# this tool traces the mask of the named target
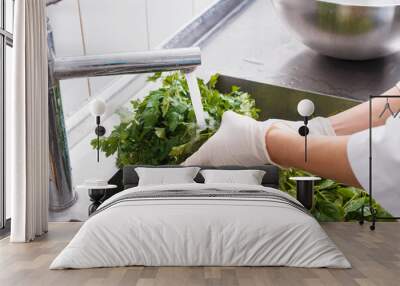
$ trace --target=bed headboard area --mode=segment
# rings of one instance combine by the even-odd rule
[[[264,165],[260,166],[249,167],[235,166],[223,166],[219,167],[199,166],[202,169],[207,169],[230,170],[244,170],[251,169],[262,170],[266,172],[264,176],[262,181],[262,185],[267,187],[278,188],[279,184],[279,170],[276,166],[270,165]],[[136,167],[145,167],[152,168],[150,167],[167,168],[182,168],[182,166],[176,165],[163,165],[159,166],[141,165],[131,165],[123,167],[123,183],[124,189],[132,188],[138,186],[139,178],[135,170]],[[204,179],[200,173],[196,176],[195,181],[198,183],[204,183]]]

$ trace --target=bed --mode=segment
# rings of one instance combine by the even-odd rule
[[[99,208],[83,225],[77,234],[51,264],[50,269],[110,267],[141,265],[148,266],[272,266],[350,268],[350,264],[342,253],[330,239],[318,223],[298,201],[277,189],[279,179],[278,170],[273,166],[268,165],[249,168],[235,167],[217,168],[230,170],[255,169],[266,171],[260,185],[205,183],[200,173],[196,176],[195,183],[142,186],[138,186],[139,178],[136,172],[138,166],[126,166],[123,171],[123,182],[125,190],[106,200]]]

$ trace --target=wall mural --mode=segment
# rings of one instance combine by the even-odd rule
[[[111,134],[98,140],[94,138],[91,143],[94,149],[98,148],[107,156],[116,155],[115,165],[119,168],[132,164],[149,164],[154,165],[179,164],[192,154],[209,138],[215,133],[219,126],[223,112],[229,110],[260,120],[275,118],[294,120],[300,119],[291,107],[295,107],[300,99],[307,98],[312,99],[318,107],[316,116],[327,116],[332,115],[356,105],[355,101],[327,96],[221,76],[215,74],[207,81],[198,78],[202,102],[207,115],[207,128],[199,129],[196,123],[196,115],[191,101],[189,89],[184,73],[176,72],[165,74],[158,72],[148,80],[161,82],[161,87],[152,91],[142,99],[131,101],[131,109],[120,113],[121,122],[111,130]],[[159,56],[161,65],[151,65],[156,56],[147,54],[138,56],[143,57],[150,66],[143,68],[137,56],[132,54],[127,58],[123,58],[122,67],[114,64],[121,64],[121,58],[116,55],[105,57],[93,57],[89,60],[83,58],[58,61],[54,54],[54,44],[50,26],[48,26],[49,62],[49,92],[51,173],[50,210],[55,211],[69,208],[76,200],[71,181],[70,160],[65,128],[59,80],[64,78],[122,74],[163,70],[177,70],[195,66],[201,63],[196,54],[184,54],[185,61],[177,54],[170,54],[176,58],[172,65],[162,61],[165,55]],[[364,207],[369,201],[368,195],[363,190],[341,184],[327,179],[316,182],[312,214],[320,221],[343,221],[358,220],[363,209],[365,218],[372,216],[368,209]],[[296,197],[296,183],[288,177],[312,175],[299,170],[289,169],[280,171],[280,189]],[[373,205],[379,217],[392,216],[374,200]]]

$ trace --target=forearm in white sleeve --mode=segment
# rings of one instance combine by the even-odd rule
[[[384,126],[376,127],[372,129],[372,184],[373,196],[387,209],[395,213],[400,213],[400,206],[399,208],[400,197],[400,119],[389,118]],[[349,162],[355,176],[362,187],[369,192],[369,131],[368,129],[352,135],[349,140],[347,147],[347,154]]]

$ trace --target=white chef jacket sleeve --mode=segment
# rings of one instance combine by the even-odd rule
[[[377,127],[372,129],[372,184],[373,196],[385,207],[389,210],[393,207],[399,212],[398,204],[400,197],[400,119],[390,117],[384,126]],[[366,191],[369,191],[369,129],[352,135],[349,140],[347,147],[347,156],[354,174],[359,182]]]

